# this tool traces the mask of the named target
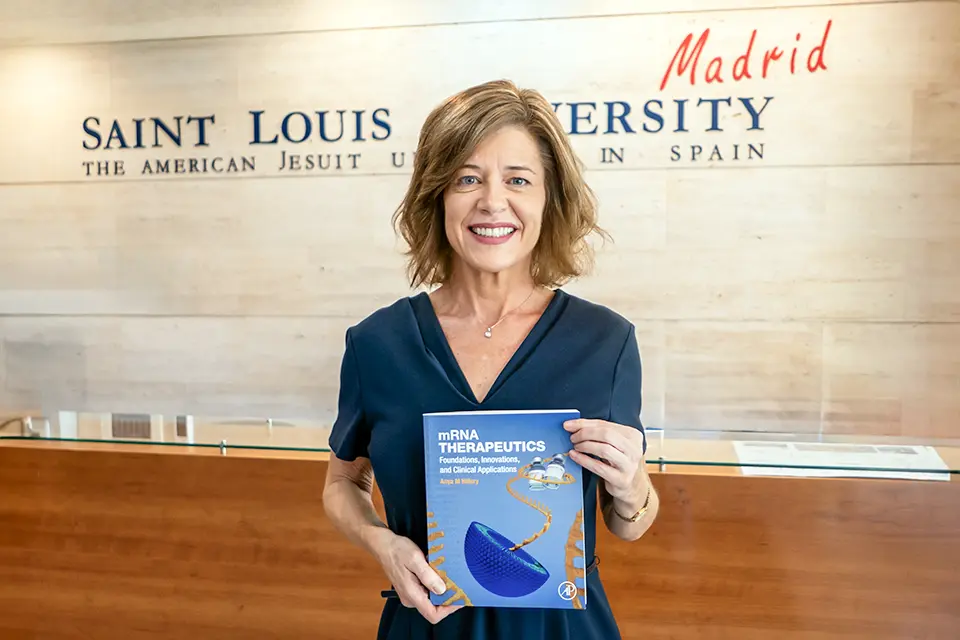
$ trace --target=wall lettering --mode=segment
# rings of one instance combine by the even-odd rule
[[[657,156],[665,163],[760,162],[777,151],[762,140],[768,129],[767,116],[778,104],[773,91],[750,92],[746,87],[770,78],[828,71],[828,43],[833,21],[829,20],[811,37],[797,31],[792,43],[765,41],[758,29],[745,33],[741,50],[717,51],[714,27],[686,34],[666,53],[659,83],[647,97],[597,100],[586,97],[552,102],[552,107],[575,145],[582,145],[584,161],[594,169],[629,167],[642,159]],[[348,105],[332,108],[301,107],[282,112],[253,108],[241,113],[194,113],[156,114],[120,119],[94,113],[81,121],[82,149],[98,157],[80,163],[84,178],[158,177],[192,175],[266,174],[277,175],[362,171],[408,172],[415,150],[391,144],[398,121],[408,140],[416,140],[420,123],[388,106]],[[736,87],[727,96],[684,95],[684,88],[696,90],[699,85]]]

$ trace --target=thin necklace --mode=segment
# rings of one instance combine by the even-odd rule
[[[492,330],[498,325],[511,313],[521,308],[530,298],[536,289],[535,286],[528,295],[527,298],[513,309],[503,314],[494,324],[490,326],[485,330],[484,335],[487,339],[492,338]]]

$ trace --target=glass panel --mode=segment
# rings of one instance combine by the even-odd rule
[[[960,475],[960,440],[929,440],[879,436],[875,437],[744,431],[697,431],[648,428],[647,462],[652,470],[719,473],[737,475],[765,475],[811,477],[859,477],[949,480],[952,475]],[[52,415],[26,415],[0,419],[0,439],[139,444],[152,446],[201,447],[220,449],[223,454],[239,450],[329,452],[330,419],[249,416],[243,417],[59,411]]]
[[[648,465],[667,471],[681,466],[686,473],[697,467],[724,467],[737,475],[768,475],[806,477],[861,477],[933,480],[950,480],[952,474],[960,474],[960,440],[929,440],[888,436],[856,436],[791,433],[712,431],[696,431],[648,429]]]
[[[51,415],[31,415],[0,420],[0,438],[19,440],[33,439],[97,443],[118,443],[164,446],[195,446],[228,449],[249,449],[328,452],[329,422],[314,418],[211,416],[123,413],[102,413],[61,411]]]

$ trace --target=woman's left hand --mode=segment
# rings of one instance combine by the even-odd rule
[[[613,498],[631,502],[646,493],[647,480],[641,466],[643,459],[643,434],[634,428],[602,420],[578,419],[564,422],[564,428],[571,433],[571,441],[574,447],[570,454],[571,459],[604,480],[606,490]]]

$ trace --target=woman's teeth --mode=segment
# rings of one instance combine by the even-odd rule
[[[486,237],[502,237],[512,233],[516,230],[511,227],[484,228],[476,227],[470,229],[474,234]]]

